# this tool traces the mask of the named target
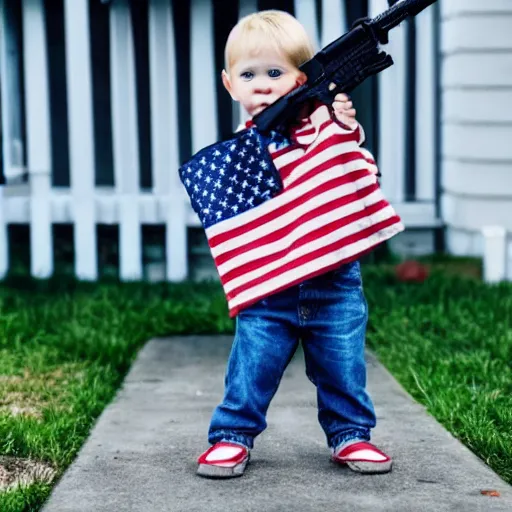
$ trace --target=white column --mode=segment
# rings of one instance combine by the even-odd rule
[[[298,20],[305,28],[312,41],[315,51],[319,49],[319,38],[317,21],[318,19],[316,12],[315,0],[294,0],[295,15]]]
[[[512,233],[508,231],[507,235],[506,246],[506,279],[511,282],[512,282]]]
[[[393,29],[389,34],[389,43],[382,48],[393,57],[394,65],[378,74],[379,94],[379,146],[378,165],[382,174],[381,183],[382,189],[388,200],[396,203],[404,201],[405,161],[405,140],[406,130],[405,121],[406,117],[405,102],[406,69],[405,54],[406,33],[404,24]],[[369,13],[372,18],[388,8],[387,0],[369,0]]]
[[[504,227],[498,226],[487,226],[482,229],[482,233],[484,242],[483,257],[484,277],[484,281],[488,283],[496,283],[505,280],[507,276],[507,254],[508,250],[507,243],[507,233]]]
[[[50,194],[51,184],[51,148],[48,77],[48,71],[43,0],[25,0],[22,4],[23,17],[25,90],[27,147],[27,164],[30,180],[30,233],[31,255],[31,276],[47,279],[53,272],[53,256]]]
[[[321,43],[322,48],[326,46],[330,43],[344,34],[348,29],[348,27],[345,0],[323,0],[322,5]]]
[[[211,0],[191,0],[191,99],[192,149],[193,153],[217,141],[218,137],[217,128],[217,112],[215,86],[213,11]]]
[[[117,0],[110,5],[111,84],[112,112],[112,123],[115,185],[119,210],[119,256],[121,281],[142,279],[142,237],[138,204],[139,180],[139,155],[135,64],[133,34],[128,0]]]
[[[187,222],[186,217],[188,201],[179,177],[178,170],[180,162],[179,153],[178,130],[179,122],[178,115],[176,50],[174,36],[174,25],[172,8],[169,0],[149,0],[149,45],[150,65],[152,138],[151,143],[154,192],[158,199],[166,225],[166,276],[169,281],[179,281],[185,279],[188,273],[187,242]]]
[[[239,102],[233,102],[233,130],[235,131],[239,125],[244,125],[248,118],[248,114],[243,109]],[[240,0],[239,5],[239,20],[246,16],[255,12],[258,10],[257,0]]]
[[[71,188],[74,222],[75,264],[75,271],[77,278],[85,280],[96,280],[98,275],[97,262],[97,242],[95,218],[94,195],[95,171],[94,160],[92,89],[89,31],[89,17],[88,0],[64,0],[66,47],[66,66],[69,136]]]
[[[436,102],[437,88],[435,71],[438,57],[435,52],[434,8],[428,8],[416,17],[416,121],[416,153],[415,157],[416,181],[416,198],[423,201],[435,199],[436,137]]]
[[[4,190],[4,186],[0,185],[0,279],[3,279],[6,275],[8,271],[9,264],[8,257],[8,243],[7,228],[5,208],[5,200],[3,196]]]

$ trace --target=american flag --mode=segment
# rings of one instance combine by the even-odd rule
[[[190,197],[194,209],[200,218],[227,298],[230,316],[234,317],[243,309],[270,295],[356,259],[404,229],[401,220],[383,195],[377,180],[377,168],[371,154],[361,146],[363,135],[361,129],[350,130],[336,122],[327,106],[321,104],[292,131],[289,139],[274,132],[268,137],[260,134],[254,126],[250,126],[232,138],[205,148],[180,168],[180,177]]]

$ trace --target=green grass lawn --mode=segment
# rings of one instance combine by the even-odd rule
[[[194,284],[166,285],[102,283],[98,285],[78,283],[65,279],[55,279],[49,282],[35,282],[25,278],[14,278],[0,285],[0,457],[33,458],[46,463],[60,475],[76,455],[95,419],[112,398],[140,347],[149,337],[186,333],[231,333],[234,325],[228,317],[222,289],[216,284]],[[453,272],[437,271],[423,284],[409,285],[397,283],[389,269],[369,265],[365,270],[365,286],[370,309],[368,345],[405,388],[441,422],[506,480],[512,482],[512,285],[486,286],[476,279],[456,277]],[[0,492],[0,511],[5,512],[37,511],[50,492],[51,484],[36,484],[23,489]]]

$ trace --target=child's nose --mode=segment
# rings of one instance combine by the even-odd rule
[[[259,94],[269,94],[272,92],[271,83],[270,85],[267,81],[261,80],[259,81],[254,83],[254,93]]]

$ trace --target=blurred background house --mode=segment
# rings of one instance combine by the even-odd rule
[[[1,170],[7,184],[0,185],[0,277],[7,273],[20,253],[35,277],[48,277],[68,265],[79,278],[93,280],[112,271],[124,279],[178,280],[212,275],[214,269],[202,231],[178,178],[177,167],[194,152],[230,133],[243,117],[222,87],[223,48],[229,31],[240,17],[258,9],[277,8],[292,12],[306,27],[319,49],[346,31],[357,18],[376,15],[388,7],[385,0],[0,0]],[[488,280],[512,279],[512,251],[508,234],[512,228],[512,0],[442,0],[392,32],[387,49],[396,65],[360,86],[353,94],[359,120],[365,128],[368,148],[375,154],[382,174],[382,188],[404,220],[407,230],[392,241],[391,250],[404,256],[445,252],[458,255],[485,256]]]

